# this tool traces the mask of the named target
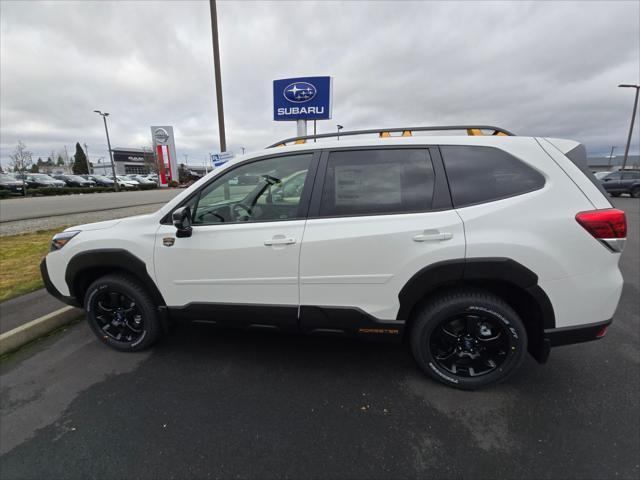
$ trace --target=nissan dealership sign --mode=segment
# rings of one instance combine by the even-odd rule
[[[152,126],[151,131],[154,149],[158,163],[159,177],[159,182],[160,186],[167,186],[171,180],[178,181],[178,169],[173,128],[172,126]]]

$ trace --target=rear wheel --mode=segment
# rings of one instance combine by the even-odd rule
[[[139,351],[151,346],[159,337],[162,332],[156,306],[140,283],[129,276],[117,274],[102,277],[91,284],[86,293],[85,300],[85,307],[89,324],[96,335],[102,342],[117,350],[126,351]]]
[[[420,308],[415,317],[410,339],[414,356],[420,367],[434,379],[453,387],[470,390],[485,387],[505,380],[517,370],[524,360],[527,344],[526,330],[517,313],[500,298],[492,294],[478,290],[464,290],[439,297]]]
[[[631,191],[630,193],[633,198],[640,198],[640,187],[634,187]]]

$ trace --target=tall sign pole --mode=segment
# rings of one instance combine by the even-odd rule
[[[624,155],[622,168],[620,169],[625,170],[628,158],[628,154],[631,142],[637,109],[640,89],[640,85],[620,84],[619,87],[626,88],[636,88],[634,104],[631,121],[630,125],[629,132]]]
[[[220,64],[219,45],[217,19],[216,0],[209,0],[210,8],[212,34],[213,50],[216,89],[217,109],[219,129],[220,145],[221,152],[226,152],[226,142],[224,120],[224,114],[222,93]]]

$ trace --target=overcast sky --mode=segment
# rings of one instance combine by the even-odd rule
[[[640,5],[639,1],[460,3],[450,2],[219,2],[218,10],[228,150],[257,149],[295,133],[295,123],[272,121],[272,79],[325,74],[334,77],[333,119],[318,122],[319,132],[333,131],[338,123],[349,129],[400,126],[477,123],[498,125],[523,135],[565,137],[585,142],[590,155],[608,154],[611,144],[623,152],[631,114],[634,90],[616,88],[619,83],[640,83]],[[132,1],[64,2],[1,1],[0,6],[0,158],[5,165],[18,140],[24,141],[36,159],[68,148],[71,156],[76,142],[87,143],[91,161],[108,156],[102,121],[92,110],[110,111],[109,124],[113,147],[139,147],[151,145],[149,125],[174,125],[179,161],[188,155],[189,163],[203,162],[207,153],[219,151],[209,11],[209,2]],[[640,128],[637,122],[632,149],[638,151]]]

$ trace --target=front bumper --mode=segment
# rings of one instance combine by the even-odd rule
[[[63,295],[58,290],[53,284],[50,279],[47,268],[46,261],[46,257],[41,260],[40,267],[41,274],[45,287],[49,294],[69,305],[76,307],[81,307],[81,306],[75,297]]]

